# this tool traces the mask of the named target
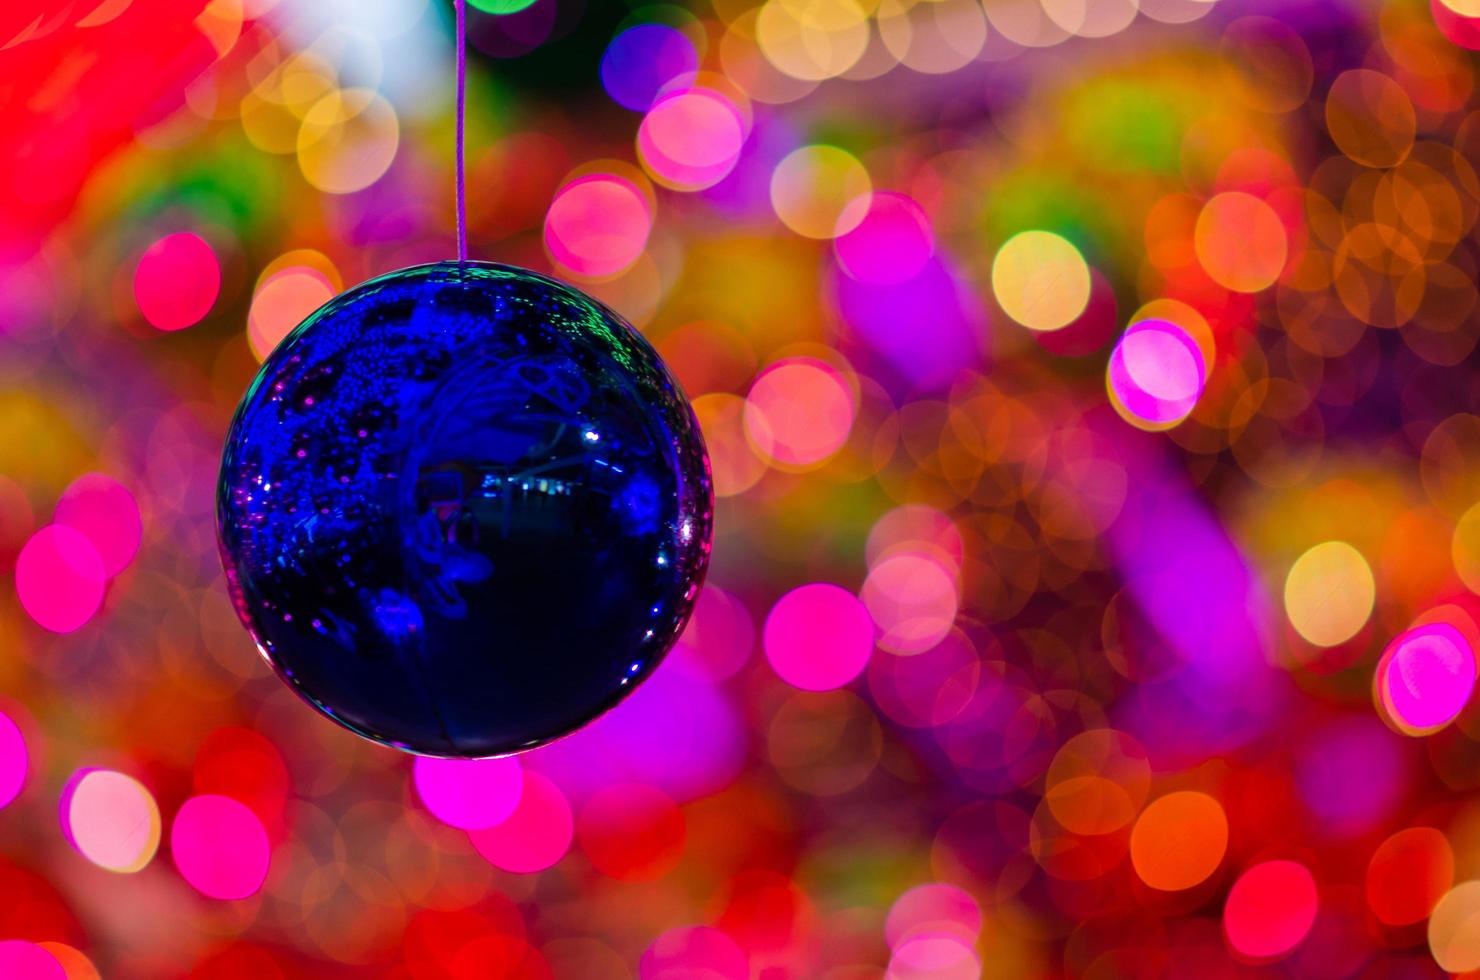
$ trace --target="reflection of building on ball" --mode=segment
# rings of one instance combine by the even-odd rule
[[[373,739],[433,755],[485,755],[528,747],[570,730],[611,705],[650,672],[683,627],[707,562],[711,496],[702,442],[688,405],[649,346],[614,315],[557,282],[503,267],[448,263],[394,273],[345,294],[314,315],[270,357],[237,413],[223,464],[219,503],[223,551],[239,610],[274,668],[308,700],[333,719]]]
[[[461,361],[432,397],[435,405],[423,415],[429,426],[414,433],[406,450],[412,524],[407,562],[415,564],[419,595],[442,615],[457,618],[467,613],[458,585],[485,581],[493,572],[492,560],[480,550],[486,535],[508,539],[516,525],[555,535],[582,516],[571,511],[578,501],[574,490],[581,487],[590,498],[579,502],[586,507],[611,508],[633,533],[652,533],[658,507],[656,483],[640,471],[629,473],[603,457],[627,449],[647,454],[650,448],[642,433],[621,442],[581,423],[577,414],[589,403],[590,389],[570,365],[556,358],[501,359],[496,349]]]

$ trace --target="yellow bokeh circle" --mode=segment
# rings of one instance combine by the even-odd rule
[[[1091,288],[1089,267],[1077,248],[1062,236],[1046,231],[1031,230],[1019,233],[1004,243],[994,259],[991,272],[992,289],[999,305],[1013,320],[1032,330],[1045,332],[1060,329],[1078,318],[1088,304]]]
[[[399,123],[394,109],[383,97],[368,89],[348,89],[331,92],[315,103],[305,116],[297,137],[297,159],[305,180],[324,193],[347,194],[364,189],[383,176],[394,159],[399,143]]]
[[[797,234],[814,239],[829,239],[853,230],[866,214],[868,196],[872,190],[870,178],[862,163],[847,151],[830,145],[819,144],[799,147],[780,161],[773,172],[770,183],[770,197],[773,208],[780,221]]]
[[[1371,570],[1365,558],[1351,545],[1341,541],[1328,541],[1312,547],[1298,558],[1287,575],[1284,591],[1285,610],[1291,624],[1304,639],[1317,646],[1330,647],[1346,642],[1360,631],[1371,615],[1375,596],[1375,586]]]

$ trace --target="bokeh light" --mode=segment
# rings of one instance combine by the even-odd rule
[[[14,801],[24,787],[29,769],[29,756],[24,736],[18,725],[7,715],[0,711],[0,809]]]
[[[768,470],[768,462],[757,454],[744,421],[749,403],[745,398],[725,393],[713,393],[697,397],[692,404],[703,433],[709,454],[715,494],[721,498],[739,495],[756,485]]]
[[[955,629],[933,648],[919,653],[878,656],[871,659],[868,669],[869,691],[878,709],[888,719],[907,728],[931,729],[955,720],[970,706],[983,681],[983,668],[975,648],[963,632]]]
[[[839,215],[839,227],[852,226],[848,231],[835,232],[834,251],[843,270],[854,279],[875,284],[898,284],[910,280],[923,268],[934,252],[935,244],[931,222],[916,202],[907,195],[894,192],[872,192],[864,199],[851,201],[843,207]]]
[[[653,217],[647,202],[639,190],[627,180],[611,174],[593,174],[578,179],[561,188],[552,202],[545,221],[545,243],[555,261],[580,275],[599,278],[614,275],[628,268],[641,256],[651,230]]]
[[[950,570],[933,558],[915,554],[902,553],[885,557],[871,568],[862,590],[863,601],[879,632],[877,642],[882,649],[901,654],[915,654],[931,648],[944,639],[954,623],[958,608],[957,583]]]
[[[190,782],[196,794],[224,794],[245,804],[262,820],[270,836],[281,832],[293,789],[292,778],[282,754],[271,740],[253,729],[225,725],[208,734],[197,749]]]
[[[871,568],[889,555],[904,553],[932,556],[944,566],[959,572],[965,558],[965,543],[960,529],[947,513],[925,504],[904,504],[883,514],[871,527],[865,545],[865,557]]]
[[[413,763],[413,780],[419,797],[435,817],[450,826],[465,830],[483,829],[501,823],[511,815],[518,805],[522,794],[524,775],[520,762],[513,758],[468,760],[419,757]]]
[[[62,965],[67,980],[101,980],[101,975],[89,957],[77,949],[65,943],[50,941],[43,941],[36,944],[51,955]]]
[[[1297,30],[1272,17],[1254,15],[1238,18],[1224,31],[1220,47],[1229,56],[1223,74],[1243,102],[1263,112],[1280,113],[1295,111],[1309,97],[1314,79],[1314,68],[1310,48]]]
[[[1328,647],[1346,642],[1362,630],[1373,610],[1375,586],[1371,570],[1366,560],[1358,550],[1344,541],[1327,541],[1312,547],[1299,556],[1290,568],[1284,584],[1284,607],[1289,621],[1299,635],[1314,645]]]
[[[620,781],[649,783],[681,804],[713,793],[731,784],[743,760],[743,732],[735,708],[722,688],[682,670],[661,670],[622,703],[581,731],[538,750],[539,771],[554,781],[573,800],[585,799],[608,783]]]
[[[686,835],[683,814],[674,802],[658,788],[639,783],[608,786],[594,794],[581,809],[576,824],[576,832],[582,851],[595,868],[605,875],[625,881],[650,881],[660,879],[676,866],[683,853]]]
[[[1150,788],[1151,770],[1145,750],[1129,736],[1111,729],[1094,729],[1078,735],[1066,742],[1055,755],[1047,773],[1045,799],[1055,819],[1066,829],[1076,834],[1097,835],[1112,833],[1130,825],[1136,818]]]
[[[1341,151],[1358,163],[1374,167],[1391,167],[1401,162],[1412,148],[1416,126],[1415,110],[1408,96],[1395,81],[1379,72],[1368,69],[1354,69],[1342,73],[1332,83],[1326,97],[1325,118],[1331,137]]]
[[[1090,299],[1091,281],[1089,268],[1079,250],[1062,236],[1046,231],[1032,230],[1021,232],[1004,242],[992,262],[991,280],[993,293],[999,306],[1016,322],[1034,331],[1055,331],[1071,323],[1084,311]]]
[[[969,947],[975,943],[982,929],[983,917],[980,907],[970,893],[956,886],[937,881],[916,886],[901,894],[890,907],[884,926],[884,938],[893,950],[922,935],[949,935]]]
[[[866,10],[854,0],[767,0],[759,9],[754,26],[756,41],[765,57],[781,72],[794,78],[815,81],[836,77],[848,71],[863,55],[868,44],[870,29]]]
[[[980,976],[981,964],[973,945],[947,935],[925,935],[908,939],[893,949],[886,975],[887,980],[909,980],[928,977],[943,980],[967,980]]]
[[[495,15],[504,15],[515,14],[528,8],[540,0],[466,0],[470,5],[484,12]]]
[[[600,70],[603,86],[610,97],[625,108],[640,112],[649,110],[660,91],[672,83],[682,84],[692,79],[699,68],[699,55],[689,37],[681,31],[664,23],[645,23],[632,26],[614,36],[603,57]]]
[[[1078,358],[1088,356],[1101,350],[1114,334],[1120,324],[1114,288],[1109,279],[1097,269],[1091,268],[1089,298],[1082,312],[1067,324],[1055,330],[1035,332],[1034,339],[1040,347],[1058,356]],[[1149,318],[1144,307],[1129,322],[1134,323]]]
[[[1190,889],[1207,880],[1220,866],[1227,851],[1229,828],[1224,809],[1214,797],[1198,791],[1177,791],[1158,798],[1145,808],[1136,821],[1130,839],[1130,854],[1137,876],[1151,888],[1169,892]]]
[[[538,872],[552,866],[563,857],[571,845],[573,834],[573,819],[569,803],[557,785],[539,772],[524,772],[523,787],[516,806],[507,818],[492,826],[471,831],[469,836],[477,852],[493,865],[506,871],[523,874]]]
[[[1472,592],[1480,594],[1480,501],[1461,514],[1454,527],[1451,542],[1451,559],[1456,572],[1463,583]]]
[[[767,659],[778,675],[789,684],[804,690],[823,691],[837,688],[856,678],[867,664],[874,644],[874,624],[864,604],[852,593],[829,583],[813,583],[791,590],[777,601],[766,618],[763,634],[763,645]]]
[[[749,662],[757,635],[751,614],[742,599],[710,582],[701,590],[688,624],[670,656],[672,662],[678,669],[690,671],[716,682],[731,678]]]
[[[206,240],[193,232],[177,232],[160,238],[143,251],[134,270],[133,291],[140,313],[154,327],[163,331],[178,331],[196,324],[211,311],[219,295],[221,280],[221,268],[216,253]]]
[[[99,867],[115,872],[130,873],[140,871],[152,860],[160,842],[162,829],[159,809],[151,793],[137,780],[125,774],[103,769],[87,769],[78,773],[63,796],[66,808],[61,817],[69,839],[81,854]]]
[[[758,455],[774,465],[790,468],[806,468],[822,462],[842,448],[853,425],[856,408],[854,396],[838,370],[828,363],[814,358],[798,357],[784,359],[767,366],[755,380],[746,399],[743,418],[746,433]]]
[[[390,167],[399,146],[399,122],[395,109],[378,93],[365,89],[332,90],[309,109],[299,130],[296,147],[297,159],[304,178],[318,190],[331,194],[349,194],[365,189],[380,179]]]
[[[1235,951],[1252,960],[1269,960],[1286,955],[1308,935],[1315,920],[1319,902],[1314,878],[1303,864],[1287,860],[1274,860],[1255,865],[1243,873],[1231,888],[1224,910],[1224,931],[1230,945]]]
[[[84,534],[92,544],[103,564],[105,574],[109,577],[116,576],[126,568],[138,552],[142,537],[142,523],[136,499],[126,487],[105,474],[91,473],[78,478],[64,490],[58,501],[54,516],[55,523],[69,527]]]
[[[282,268],[266,276],[259,284],[253,296],[247,320],[247,337],[253,353],[259,360],[264,360],[288,334],[310,315],[334,297],[337,291],[326,275],[315,268],[294,265]]]
[[[802,146],[791,152],[776,165],[770,180],[770,200],[778,219],[797,234],[814,239],[829,239],[852,231],[867,216],[872,187],[868,172],[857,158],[844,149],[824,144]]]
[[[1454,882],[1454,853],[1444,834],[1432,827],[1412,827],[1393,834],[1376,848],[1368,865],[1365,890],[1367,903],[1378,920],[1388,926],[1407,926],[1424,921]]]
[[[12,939],[0,941],[0,974],[15,980],[69,980],[67,973],[58,959],[41,945],[21,940]]]
[[[638,974],[641,980],[683,980],[688,977],[701,976],[709,980],[746,980],[750,975],[750,967],[746,955],[733,940],[720,930],[705,926],[672,928],[658,936],[644,952],[640,960]]]
[[[1480,881],[1465,881],[1446,891],[1428,917],[1428,947],[1439,967],[1452,973],[1468,973],[1472,970],[1480,970]]]
[[[1480,881],[1465,881],[1448,890],[1434,907],[1429,917],[1427,933],[1430,952],[1440,968],[1454,974],[1462,974],[1480,968]]]
[[[1173,427],[1191,415],[1204,389],[1206,372],[1202,354],[1197,344],[1180,326],[1166,320],[1148,319],[1132,323],[1121,336],[1112,352],[1107,371],[1107,387],[1112,404],[1123,418],[1137,427],[1155,431]]]
[[[694,87],[660,96],[644,117],[638,131],[637,142],[639,156],[648,172],[657,182],[673,189],[691,191],[710,187],[726,177],[737,163],[746,136],[745,123],[736,107],[723,94],[704,87]]]
[[[181,876],[193,887],[207,897],[222,900],[241,900],[257,894],[267,876],[271,857],[270,843],[261,821],[251,809],[230,797],[207,794],[186,799],[174,816],[169,839],[171,856]]]
[[[17,558],[15,569],[15,587],[24,609],[38,624],[53,632],[68,633],[81,628],[96,614],[102,602],[106,577],[105,567],[94,545],[84,534],[66,525],[54,524],[40,529],[29,539]]]
[[[879,4],[876,19],[880,39],[890,56],[914,71],[930,74],[946,74],[964,68],[980,54],[989,33],[988,22],[981,5],[969,0],[940,0],[931,4],[905,2],[901,0],[885,0]]]
[[[1278,213],[1264,200],[1243,191],[1228,191],[1217,195],[1207,201],[1198,216],[1195,229],[1195,246],[1198,259],[1206,273],[1218,284],[1236,292],[1251,293],[1266,289],[1275,282],[1284,267],[1288,252],[1287,233]]]
[[[1401,730],[1410,734],[1429,734],[1451,723],[1466,706],[1475,685],[1476,669],[1475,654],[1469,642],[1461,632],[1447,623],[1433,623],[1410,629],[1395,637],[1383,654],[1376,669],[1375,682],[1378,703],[1386,716]]]
[[[963,366],[980,362],[985,313],[957,272],[938,257],[927,259],[910,277],[898,282],[864,282],[843,271],[833,277],[834,294],[840,314],[852,333],[870,352],[884,377],[899,376],[915,389],[934,392],[946,387],[961,374]],[[890,277],[901,269],[888,266],[875,271]],[[862,224],[850,235],[863,231]]]

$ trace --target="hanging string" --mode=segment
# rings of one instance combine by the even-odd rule
[[[464,159],[464,130],[466,75],[466,25],[465,0],[453,0],[456,14],[456,62],[457,66],[456,103],[456,224],[459,263],[466,262],[468,257],[467,240]]]

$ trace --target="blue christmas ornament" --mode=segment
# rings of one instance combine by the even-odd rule
[[[681,391],[650,345],[617,315],[574,289],[540,275],[498,264],[445,262],[396,271],[347,291],[310,316],[267,359],[238,409],[226,443],[217,500],[221,552],[236,609],[276,672],[323,714],[367,738],[427,755],[479,757],[529,748],[570,732],[618,702],[654,669],[684,627],[706,570],[712,522],[712,492],[708,461],[696,420]]]

